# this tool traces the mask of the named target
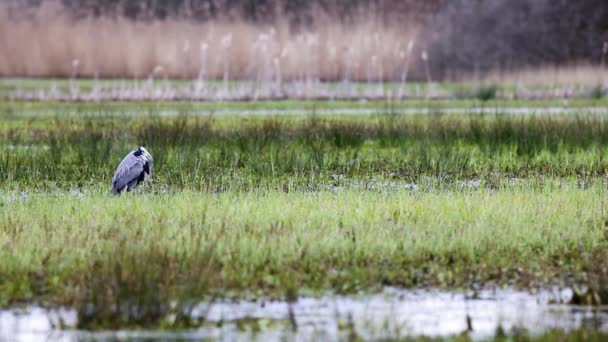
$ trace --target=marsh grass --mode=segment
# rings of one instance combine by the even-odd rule
[[[180,115],[176,117],[107,117],[77,116],[47,118],[42,121],[14,118],[3,122],[0,128],[0,139],[4,152],[0,159],[0,187],[7,189],[81,188],[109,181],[116,165],[127,152],[140,145],[146,146],[154,154],[157,187],[201,190],[248,189],[271,184],[280,188],[323,189],[334,175],[357,180],[378,177],[415,183],[426,177],[435,177],[449,183],[458,180],[545,175],[551,177],[595,177],[604,175],[607,170],[608,121],[604,117],[591,115],[535,116],[433,115],[422,117],[387,115],[335,118],[311,117],[221,118]]]
[[[607,91],[603,85],[599,84],[592,88],[590,92],[589,93],[589,97],[593,99],[601,99],[605,97],[607,92]]]
[[[164,116],[66,115],[29,117],[6,111],[0,125],[0,306],[29,302],[76,307],[82,329],[118,328],[123,326],[180,328],[199,325],[187,313],[198,300],[220,297],[257,298],[264,296],[290,299],[326,291],[352,293],[389,286],[467,287],[474,283],[533,287],[556,283],[576,287],[575,303],[607,303],[605,186],[608,122],[603,116],[581,115],[522,116],[444,115],[413,116],[385,115],[329,117],[312,116],[262,117]],[[113,170],[127,152],[139,145],[145,145],[155,157],[155,180],[129,195],[116,198],[108,192]]]
[[[498,90],[498,86],[494,85],[490,84],[492,85],[486,85],[479,87],[476,94],[476,98],[483,102],[485,102],[496,99]]]
[[[74,275],[69,281],[78,289],[63,298],[76,308],[78,315],[78,328],[87,329],[119,329],[126,326],[145,328],[173,328],[188,327],[192,325],[191,310],[196,303],[193,298],[209,298],[217,287],[209,287],[210,282],[218,277],[214,272],[222,266],[215,264],[212,242],[204,248],[201,242],[202,232],[191,228],[188,238],[183,240],[179,250],[169,251],[161,241],[153,242],[145,246],[133,246],[133,236],[120,236],[98,256],[89,258],[79,275]]]
[[[132,194],[117,199],[101,189],[78,194],[62,192],[29,193],[24,196],[14,192],[2,193],[0,217],[0,295],[3,305],[31,301],[72,306],[78,309],[80,328],[114,328],[122,326],[189,326],[187,310],[197,299],[221,297],[256,298],[263,296],[291,299],[303,293],[312,294],[330,290],[337,293],[348,293],[379,288],[386,285],[410,287],[426,286],[465,287],[475,282],[487,285],[541,286],[545,284],[586,284],[589,288],[601,290],[604,285],[606,240],[605,236],[604,185],[596,183],[583,190],[573,182],[554,182],[539,186],[525,185],[495,191],[467,189],[456,191],[396,192],[355,190],[311,192],[274,190],[234,191],[219,193],[185,191],[165,194]],[[178,315],[171,323],[166,321],[167,315]],[[594,273],[594,279],[587,278],[586,271]]]

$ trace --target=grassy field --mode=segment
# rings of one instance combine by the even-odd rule
[[[186,302],[194,298],[223,297],[256,298],[263,296],[294,298],[300,293],[311,294],[326,290],[348,293],[379,288],[384,285],[402,286],[469,287],[475,282],[484,285],[514,285],[530,287],[583,281],[597,291],[605,279],[606,241],[604,207],[605,189],[601,183],[582,190],[573,184],[549,183],[543,186],[524,186],[497,191],[465,189],[461,191],[365,191],[348,189],[316,192],[265,190],[222,192],[218,193],[186,191],[136,195],[114,198],[104,190],[83,192],[9,193],[2,196],[0,275],[5,280],[0,288],[4,304],[33,300],[87,308],[82,314],[90,313],[80,324],[98,324],[155,323],[154,319],[170,301]],[[130,307],[143,306],[144,317],[117,315],[119,303]],[[583,272],[594,274],[590,280]]]
[[[118,116],[119,110],[140,109],[138,104],[55,104],[60,108],[74,108],[72,115],[20,115],[26,106],[45,109],[38,103],[2,103],[0,111],[0,306],[12,306],[23,302],[77,307],[80,328],[114,328],[126,326],[160,326],[166,314],[176,311],[174,303],[187,304],[200,299],[222,297],[249,298],[270,297],[292,299],[302,294],[371,292],[385,286],[462,288],[503,285],[533,288],[555,285],[576,287],[574,302],[597,304],[607,302],[606,175],[608,171],[608,118],[582,113],[565,115],[357,115],[248,117],[196,115],[196,108],[176,116],[160,116],[153,107],[144,107],[142,116]],[[132,194],[118,198],[110,194],[110,179],[122,157],[138,145],[145,145],[155,158],[155,180]],[[179,316],[171,328],[190,326],[189,318]],[[120,108],[110,115],[90,114],[114,106]],[[269,103],[268,108],[284,108],[298,103]]]
[[[306,116],[272,117],[154,116],[137,116],[131,117],[72,115],[66,116],[24,117],[8,112],[0,124],[1,145],[6,151],[0,161],[0,187],[6,189],[32,189],[79,188],[109,182],[115,166],[126,153],[139,145],[147,146],[156,158],[156,184],[175,190],[183,189],[213,191],[251,189],[263,185],[284,189],[324,190],[327,186],[374,180],[414,183],[423,185],[429,182],[449,186],[459,180],[480,180],[492,188],[511,178],[591,178],[605,176],[608,138],[608,119],[600,115],[509,116],[505,115],[438,115],[416,116],[381,115],[332,117]]]

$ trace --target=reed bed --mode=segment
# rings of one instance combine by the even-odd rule
[[[438,72],[430,68],[436,64],[444,68],[450,61],[437,61],[428,46],[429,27],[422,28],[419,21],[396,20],[384,21],[375,16],[362,16],[352,20],[340,20],[317,14],[312,23],[303,27],[295,27],[281,17],[264,24],[217,18],[203,22],[175,19],[139,21],[118,16],[78,17],[69,16],[58,9],[43,8],[28,15],[10,15],[10,10],[0,12],[0,77],[61,78],[70,80],[68,88],[23,90],[11,95],[18,99],[98,101],[102,100],[241,99],[322,98],[452,98],[462,94],[441,91],[433,84],[438,81],[461,81],[472,83],[475,88],[507,83],[517,90],[503,97],[533,98],[548,97],[606,96],[607,80],[605,63],[583,64],[574,62],[557,66],[538,66],[508,70],[486,70],[482,73],[463,73],[456,70],[441,78],[435,76]],[[97,84],[91,89],[80,87],[77,79],[103,79],[138,80],[136,87],[124,82],[117,82],[110,87]],[[407,86],[412,79],[427,84],[421,88]],[[171,79],[189,80],[187,85],[168,84]],[[391,82],[397,85],[387,90],[381,82]],[[555,88],[550,90],[534,89],[538,84]],[[360,83],[371,84],[361,90]],[[236,85],[234,81],[247,81]]]
[[[369,17],[350,24],[328,18],[303,29],[294,29],[285,21],[278,20],[267,24],[255,24],[244,21],[214,20],[201,23],[177,18],[164,20],[136,21],[119,17],[90,17],[79,19],[42,9],[31,16],[15,18],[8,16],[9,10],[0,15],[0,76],[54,77],[147,78],[176,78],[195,79],[202,83],[207,80],[322,80],[365,81],[407,78],[408,64],[420,59],[412,53],[415,40],[413,26],[406,23],[384,23]]]

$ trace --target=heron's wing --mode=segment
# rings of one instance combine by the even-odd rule
[[[130,152],[122,161],[119,165],[115,173],[112,181],[113,185],[113,190],[117,192],[136,178],[140,177],[143,171],[147,161],[139,158],[135,156]]]

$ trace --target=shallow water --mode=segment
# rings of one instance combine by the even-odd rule
[[[291,340],[345,340],[354,334],[365,339],[372,339],[425,336],[442,337],[455,335],[467,331],[474,339],[493,337],[499,327],[508,333],[518,329],[524,329],[536,335],[555,328],[569,330],[585,327],[596,330],[608,330],[608,308],[566,305],[573,293],[569,290],[547,290],[534,294],[511,290],[499,290],[474,292],[445,292],[429,290],[410,291],[388,288],[382,293],[373,295],[306,297],[291,303],[280,301],[232,302],[200,303],[191,313],[192,317],[205,322],[195,329],[175,332],[151,331],[119,331],[89,332],[73,330],[58,330],[58,326],[75,326],[77,317],[73,310],[48,310],[38,307],[0,311],[0,341],[31,341],[50,340],[67,341],[117,339],[184,339],[255,340],[268,341]]]
[[[228,115],[232,116],[237,115],[249,116],[264,115],[274,116],[283,115],[308,115],[312,114],[319,115],[369,115],[380,114],[413,115],[448,114],[464,115],[469,114],[500,115],[533,115],[583,114],[608,115],[608,108],[604,107],[582,107],[578,108],[566,107],[547,107],[543,108],[525,107],[470,107],[468,108],[393,108],[389,109],[381,108],[354,108],[320,109],[314,111],[310,109],[262,109],[240,110],[221,110],[196,112],[197,114],[206,115]],[[160,115],[174,116],[179,115],[179,111],[163,111]]]
[[[604,115],[608,115],[608,108],[602,107],[568,108],[555,107],[541,108],[489,108],[475,107],[473,108],[401,108],[391,109],[375,108],[371,109],[353,108],[331,109],[322,109],[315,111],[308,109],[268,109],[234,110],[198,111],[191,113],[198,115],[251,116],[288,116],[315,115],[380,115],[384,114],[405,115],[425,115],[438,114],[461,115],[475,114],[480,115],[547,115],[570,114],[583,114]],[[177,116],[181,112],[166,110],[157,114],[164,116]]]
[[[325,115],[380,115],[384,114],[405,115],[561,115],[568,114],[573,115],[577,114],[594,115],[608,115],[608,107],[546,107],[542,108],[530,107],[470,107],[466,108],[394,108],[390,109],[382,108],[351,108],[321,109],[315,110],[303,108],[279,109],[237,109],[215,110],[200,109],[186,112],[190,115],[207,116],[280,116]],[[63,111],[55,113],[52,108],[48,110],[26,109],[19,109],[19,115],[32,116],[47,115],[47,114],[76,116],[81,115],[120,115],[143,116],[150,115],[169,116],[177,116],[185,114],[180,110],[165,110],[155,111],[131,109],[126,112],[116,112],[101,110],[93,110]]]
[[[349,80],[343,80],[339,82],[325,82],[312,78],[288,81],[259,79],[255,80],[222,82],[198,79],[187,82],[172,82],[151,77],[144,80],[131,80],[102,81],[92,80],[88,85],[73,81],[37,80],[26,82],[19,79],[7,79],[4,85],[6,89],[4,95],[7,99],[34,100],[89,101],[126,100],[130,101],[147,100],[228,100],[311,99],[329,100],[340,99],[437,99],[480,98],[479,91],[483,89],[483,84],[462,84],[456,87],[441,83],[371,82],[353,82]],[[529,99],[590,97],[597,93],[594,87],[578,85],[529,86],[517,84],[517,87],[499,87],[489,97],[512,99]]]

